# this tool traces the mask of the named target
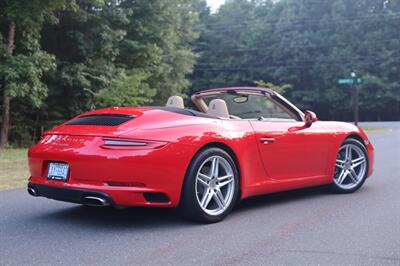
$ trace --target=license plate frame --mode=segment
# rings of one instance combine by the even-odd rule
[[[68,178],[70,168],[68,163],[62,162],[50,162],[48,163],[47,174],[47,179],[52,180],[54,180],[66,182]]]

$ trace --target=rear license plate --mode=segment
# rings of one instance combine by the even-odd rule
[[[69,169],[69,165],[65,163],[50,162],[48,166],[48,173],[47,178],[53,180],[55,180],[66,181],[68,176]]]

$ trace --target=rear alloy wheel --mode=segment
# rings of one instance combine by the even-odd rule
[[[210,148],[200,152],[193,160],[188,171],[182,193],[180,208],[183,215],[192,220],[209,223],[220,221],[231,211],[236,201],[238,193],[238,173],[234,162],[228,153],[221,149],[217,148]]]
[[[334,191],[340,193],[350,193],[355,191],[361,187],[367,177],[369,165],[368,164],[368,155],[366,150],[364,146],[358,141],[354,139],[347,139],[342,145],[339,150],[336,161],[336,165],[334,174],[334,178],[332,186]]]

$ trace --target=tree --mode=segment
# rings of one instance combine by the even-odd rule
[[[42,131],[85,111],[102,106],[161,104],[172,94],[180,94],[190,85],[186,75],[191,73],[196,56],[191,47],[197,36],[195,28],[198,18],[197,6],[202,4],[205,0],[151,0],[78,0],[37,0],[29,1],[25,0],[11,1],[1,0],[0,7],[0,87],[3,113],[1,123],[3,135],[10,136],[12,142],[27,145],[41,135]],[[9,137],[2,137],[2,147]],[[15,46],[11,42],[15,33]],[[9,120],[13,121],[11,128]]]
[[[197,13],[192,7],[192,2],[188,0],[175,0],[171,1],[157,0],[150,1],[144,0],[129,0],[121,1],[117,0],[103,1],[88,0],[78,2],[78,8],[66,10],[57,14],[58,24],[44,26],[42,44],[45,50],[55,55],[58,69],[49,76],[46,83],[49,84],[49,96],[43,109],[48,110],[40,120],[61,121],[93,108],[108,106],[155,104],[162,104],[172,94],[181,94],[182,90],[189,85],[186,75],[191,72],[196,57],[190,46],[197,36],[194,30],[194,26],[197,20]]]
[[[76,9],[66,9],[56,15],[59,23],[44,26],[42,33],[42,48],[49,53],[54,54],[56,59],[57,69],[48,75],[45,81],[49,88],[49,94],[42,109],[40,120],[46,120],[54,122],[45,126],[52,127],[56,123],[66,120],[78,114],[96,107],[95,96],[100,91],[112,86],[114,80],[122,75],[124,68],[116,64],[116,59],[120,53],[120,44],[126,34],[123,27],[129,22],[130,11],[119,6],[119,1],[86,0],[77,2]]]
[[[99,107],[120,106],[138,106],[151,103],[153,97],[156,93],[156,89],[151,89],[148,84],[144,82],[148,77],[148,73],[139,73],[121,74],[118,78],[114,79],[110,87],[100,90],[99,93],[95,94],[97,103]]]
[[[400,9],[399,0],[335,0],[331,1],[293,0],[270,1],[266,0],[227,0],[217,13],[203,15],[201,23],[203,27],[196,48],[201,54],[191,78],[193,85],[189,93],[205,88],[227,86],[251,86],[254,80],[267,80],[275,84],[292,84],[294,89],[285,91],[285,95],[303,109],[314,109],[322,119],[352,120],[352,104],[350,100],[351,91],[337,85],[336,80],[347,76],[353,70],[373,83],[363,85],[361,89],[361,106],[363,120],[374,119],[396,120],[400,117],[398,91],[398,81],[400,62],[398,28]],[[368,77],[377,77],[383,82],[376,82]],[[377,101],[380,104],[370,104]]]
[[[217,13],[211,13],[204,0],[39,0],[0,0],[0,100],[2,109],[0,135],[2,147],[10,135],[10,142],[25,146],[39,137],[42,131],[85,111],[98,107],[161,104],[172,94],[190,94],[204,88],[234,86],[254,86],[254,82],[279,90],[300,108],[315,110],[321,119],[352,120],[351,89],[337,85],[337,79],[347,77],[352,70],[366,81],[360,88],[361,120],[397,120],[400,116],[400,56],[398,30],[400,19],[400,5],[398,0],[338,0],[326,1],[304,0],[226,0]],[[283,85],[273,84],[291,84],[292,90]]]
[[[255,83],[258,87],[267,88],[271,89],[280,94],[284,94],[287,90],[292,88],[292,85],[289,84],[275,85],[274,84],[270,82],[266,82],[262,80],[258,81],[255,81]]]
[[[126,69],[136,70],[137,73],[145,73],[149,76],[143,82],[148,84],[149,88],[156,90],[156,96],[152,99],[157,104],[163,104],[169,96],[176,94],[181,94],[183,90],[189,86],[189,82],[185,76],[192,72],[196,56],[192,49],[192,44],[198,35],[194,30],[198,17],[197,13],[194,6],[199,1],[183,0],[155,0],[151,1],[145,0],[130,0],[122,3],[121,7],[131,9],[132,15],[129,19],[129,23],[125,25],[126,37],[121,41],[120,54],[117,58],[116,63],[122,66]]]
[[[6,29],[6,38],[1,38],[3,48],[1,56],[2,62],[0,66],[0,79],[2,94],[2,106],[0,136],[0,148],[4,147],[8,141],[10,126],[10,121],[11,101],[15,98],[25,98],[35,106],[39,107],[46,94],[47,87],[41,80],[43,74],[54,67],[54,58],[49,54],[41,51],[39,43],[41,27],[45,20],[54,19],[52,11],[64,7],[67,1],[62,0],[3,0],[0,5],[0,23],[1,27]],[[7,48],[4,49],[5,44]]]

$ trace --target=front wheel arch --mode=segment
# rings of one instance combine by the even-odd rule
[[[353,133],[346,137],[342,143],[348,139],[354,139],[360,142],[364,147],[366,146],[364,140],[360,135],[356,134]]]
[[[344,173],[342,181],[346,178],[346,173],[345,171],[349,172],[350,165],[345,166],[345,159],[339,159],[343,161],[339,163],[343,166],[337,166],[337,158],[335,161],[335,171],[333,175],[333,179],[330,187],[333,192],[341,194],[348,193],[352,193],[356,191],[363,185],[365,181],[368,176],[368,173],[370,165],[368,152],[366,148],[364,143],[355,138],[347,137],[343,142],[339,148],[338,153],[340,152],[342,148],[346,145],[351,147],[351,145],[358,147],[359,153],[363,153],[365,160],[364,165],[365,163],[365,168],[364,173],[362,179],[358,179],[359,183],[352,187],[351,186],[347,188],[343,187],[343,183],[339,182],[341,184],[336,184],[335,177],[337,167],[341,167],[339,179],[340,181],[340,177]],[[356,168],[352,168],[354,173]],[[350,152],[350,158],[353,157]],[[354,153],[354,148],[349,148],[352,149]],[[347,164],[349,163],[346,158]],[[359,171],[363,171],[360,168]]]

